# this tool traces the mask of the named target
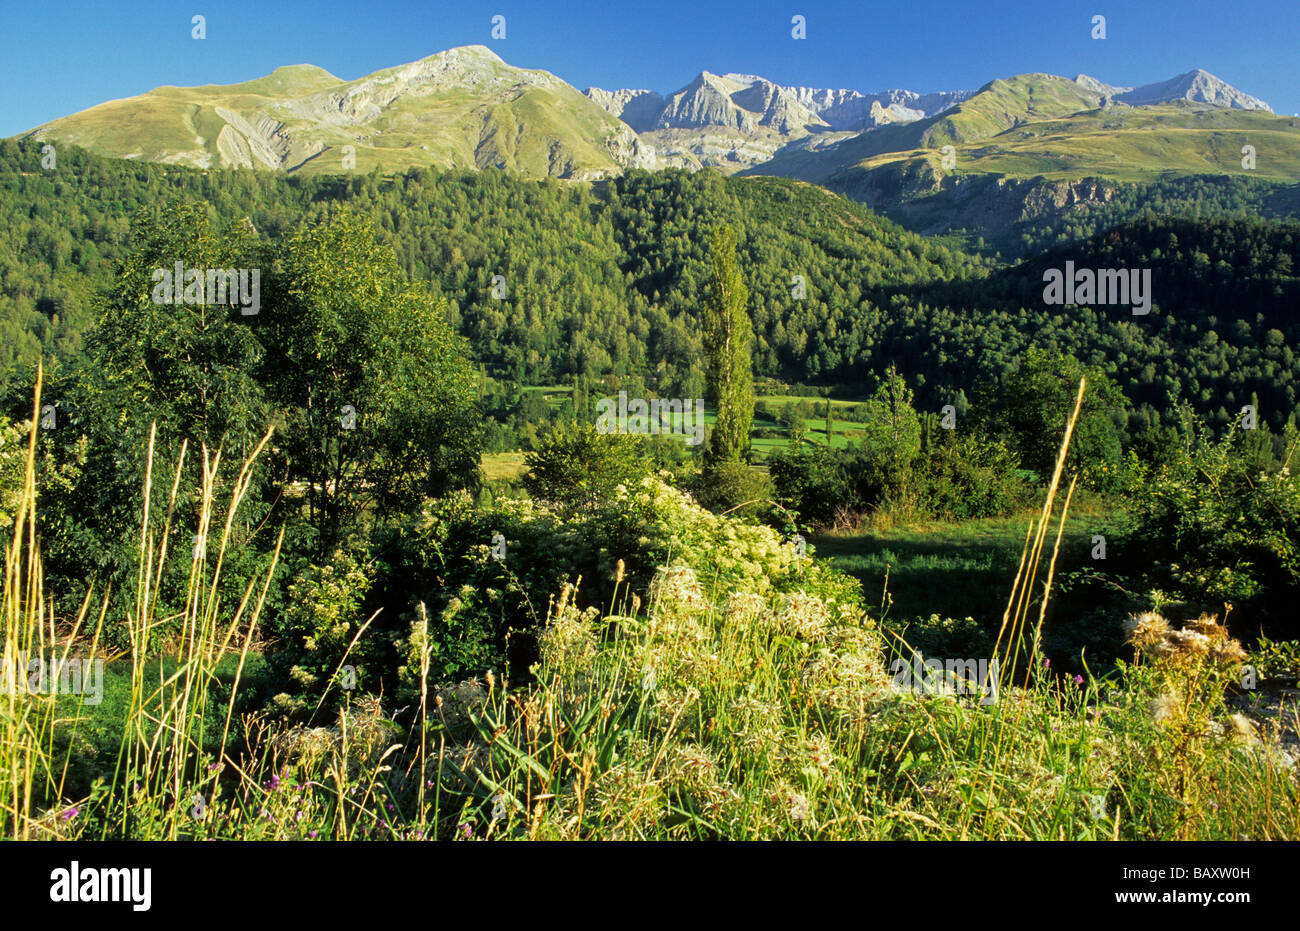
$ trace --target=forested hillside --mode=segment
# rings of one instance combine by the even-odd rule
[[[1300,226],[1238,218],[1196,223],[1160,216],[1166,203],[1181,212],[1202,201],[1210,212],[1233,214],[1257,206],[1258,193],[1241,183],[1167,186],[1135,194],[1026,235],[1057,250],[1006,269],[904,230],[857,204],[804,183],[774,178],[725,178],[713,172],[636,172],[592,186],[518,179],[499,172],[411,171],[395,177],[289,178],[243,171],[213,172],[99,159],[74,149],[61,151],[57,171],[42,171],[36,146],[0,142],[0,365],[11,374],[44,353],[67,361],[78,353],[82,334],[96,317],[92,296],[127,250],[130,219],[140,209],[159,215],[184,200],[204,200],[225,221],[247,217],[262,238],[276,242],[290,225],[346,202],[373,219],[409,277],[430,283],[488,374],[521,384],[565,382],[576,376],[633,376],[663,395],[695,396],[700,390],[698,308],[708,230],[722,221],[734,226],[751,294],[755,374],[865,394],[891,363],[904,373],[928,407],[986,379],[1000,381],[1031,343],[1068,352],[1111,375],[1150,423],[1173,392],[1221,421],[1257,393],[1263,419],[1279,428],[1295,409],[1296,329],[1285,311],[1295,303]],[[1069,260],[1081,267],[1150,267],[1155,285],[1152,313],[1138,317],[1125,308],[1048,307],[1042,303],[1042,270]],[[504,277],[504,297],[492,294],[497,275]]]

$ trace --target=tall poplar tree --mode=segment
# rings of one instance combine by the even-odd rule
[[[754,407],[752,360],[753,329],[747,309],[748,293],[736,256],[736,234],[728,224],[714,231],[710,254],[710,275],[706,283],[700,318],[706,369],[706,398],[716,407],[716,422],[705,453],[706,472],[728,461],[740,462],[748,459]]]

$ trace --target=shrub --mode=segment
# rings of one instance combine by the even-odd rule
[[[1300,484],[1286,466],[1272,472],[1258,468],[1233,432],[1216,442],[1209,439],[1204,429],[1195,429],[1186,449],[1173,464],[1156,472],[1132,493],[1134,524],[1130,548],[1150,570],[1153,582],[1214,610],[1228,602],[1239,617],[1253,624],[1268,622],[1292,636],[1297,629],[1290,595],[1300,583]]]
[[[268,620],[268,626],[281,642],[272,653],[273,664],[294,690],[276,698],[283,710],[299,713],[310,710],[306,696],[321,696],[333,685],[345,688],[353,684],[353,675],[334,681],[346,659],[356,670],[355,684],[364,689],[368,684],[366,673],[372,664],[374,637],[360,644],[350,653],[349,648],[364,622],[363,603],[374,579],[374,566],[360,561],[348,551],[339,550],[327,565],[308,565],[289,587],[285,606],[278,616]]]
[[[760,518],[770,512],[775,493],[771,477],[739,459],[720,462],[706,469],[692,484],[693,490],[700,503],[711,510],[729,512],[737,517]]]
[[[847,457],[826,447],[805,445],[776,452],[768,461],[776,495],[781,504],[795,511],[803,521],[813,525],[827,525],[832,523],[838,510],[856,504],[845,463]]]
[[[993,641],[980,623],[969,617],[958,619],[943,617],[936,613],[927,618],[918,618],[909,625],[902,635],[909,647],[929,657],[952,658],[992,658]]]
[[[657,566],[672,563],[688,566],[712,590],[770,593],[800,587],[824,597],[857,603],[859,583],[797,554],[776,530],[710,512],[657,477],[647,477],[636,487],[617,486],[609,499],[573,514],[533,500],[504,499],[489,507],[475,507],[467,494],[429,502],[416,513],[375,535],[365,559],[340,554],[338,567],[313,568],[291,593],[293,605],[273,629],[282,641],[277,665],[291,674],[298,691],[316,701],[327,676],[333,674],[360,625],[375,617],[347,661],[362,671],[359,688],[409,699],[419,671],[416,656],[428,655],[428,682],[448,682],[505,668],[514,681],[526,679],[549,611],[538,595],[582,582],[581,593],[598,604],[609,605],[619,579],[624,592],[648,601],[650,580]],[[291,696],[280,703],[297,708]]]
[[[1018,456],[1001,440],[965,433],[931,446],[923,460],[918,464],[921,508],[931,516],[951,520],[961,520],[1001,516],[1012,513],[1028,499],[1028,487],[1020,476]]]
[[[650,466],[646,459],[643,438],[636,435],[600,433],[595,426],[571,423],[555,427],[539,441],[535,450],[526,456],[527,473],[523,482],[529,492],[540,499],[557,502],[572,508],[587,507],[609,496],[618,484],[635,483],[649,472]]]

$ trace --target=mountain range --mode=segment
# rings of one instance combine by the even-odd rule
[[[899,220],[932,233],[957,226],[990,227],[1025,209],[1026,197],[1064,203],[1105,196],[1105,181],[1142,181],[1175,174],[1244,174],[1292,183],[1300,174],[1300,129],[1295,118],[1276,116],[1265,102],[1200,69],[1138,87],[1113,85],[1087,75],[1024,74],[991,81],[979,89],[928,92],[785,86],[756,75],[702,72],[676,92],[589,87],[581,92],[549,72],[511,67],[487,47],[468,45],[347,82],[314,65],[289,65],[244,84],[159,88],[59,118],[21,135],[37,140],[77,144],[102,155],[211,169],[232,167],[312,174],[432,167],[480,170],[493,167],[527,176],[592,181],[634,168],[716,168],[726,173],[779,175],[816,183],[880,209],[903,210]],[[933,220],[907,215],[909,205],[923,201]],[[1254,168],[1242,162],[1245,145],[1259,154]],[[1077,181],[1101,178],[1081,194]],[[999,204],[988,216],[989,197]]]

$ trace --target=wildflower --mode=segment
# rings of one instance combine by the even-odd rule
[[[64,822],[70,821],[76,817],[79,813],[79,809],[75,807],[71,807],[64,810],[61,814],[61,820],[66,821]]]
[[[797,794],[792,797],[790,812],[791,818],[796,822],[801,823],[808,819],[809,813],[809,804],[805,796],[801,794]]]
[[[1162,694],[1151,702],[1150,709],[1152,720],[1159,723],[1174,719],[1179,713],[1179,703],[1176,696],[1169,694]]]
[[[1234,713],[1230,718],[1230,722],[1233,728],[1234,736],[1247,741],[1253,740],[1256,736],[1255,728],[1252,722],[1246,716],[1239,713]]]
[[[309,838],[314,839],[317,837],[317,831],[313,829],[309,831]]]
[[[1126,630],[1132,643],[1139,648],[1152,648],[1162,642],[1169,629],[1168,622],[1158,614],[1151,612],[1144,612],[1129,618],[1125,623]]]
[[[278,775],[273,774],[264,784],[264,788],[274,791],[278,790],[280,783],[280,779]]]
[[[1206,635],[1195,630],[1184,629],[1177,631],[1171,631],[1167,636],[1167,641],[1177,650],[1189,655],[1203,655],[1209,653],[1211,645],[1211,641]]]
[[[623,581],[625,569],[625,564],[623,559],[619,559],[616,564],[615,583],[620,583]]]
[[[1076,674],[1074,678],[1075,684],[1081,686],[1084,682],[1084,678],[1080,675]]]
[[[473,835],[473,830],[471,825],[467,822],[458,825],[463,835],[466,840],[471,839]]]
[[[1238,640],[1233,639],[1217,640],[1211,648],[1211,656],[1215,661],[1226,665],[1243,663],[1248,657]]]

